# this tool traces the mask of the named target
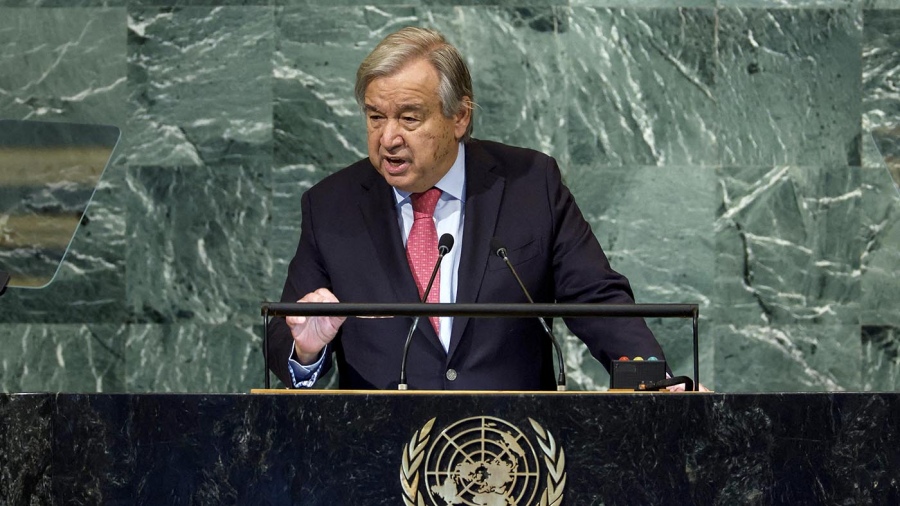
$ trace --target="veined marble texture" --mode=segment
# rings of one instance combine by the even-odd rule
[[[0,386],[5,390],[243,391],[262,385],[259,302],[279,299],[287,265],[298,243],[301,192],[326,175],[366,155],[364,123],[351,91],[357,65],[384,35],[408,24],[438,28],[461,49],[472,69],[475,85],[475,136],[540,149],[558,158],[566,180],[615,267],[631,279],[638,302],[691,302],[701,304],[701,381],[717,390],[892,390],[899,387],[900,279],[900,197],[888,171],[898,174],[897,0],[687,0],[678,3],[625,0],[490,0],[459,3],[429,0],[373,5],[361,1],[263,0],[0,0],[0,117],[114,124],[124,129],[121,149],[107,172],[56,280],[43,291],[11,289],[0,300]],[[559,321],[573,388],[605,388],[606,373]],[[678,375],[692,373],[689,321],[650,321]]]
[[[0,110],[5,119],[51,120],[122,125],[125,114],[125,33],[120,29],[125,19],[125,8],[27,9],[0,7],[0,86]]]
[[[28,9],[0,8],[0,84],[0,117],[15,119],[107,124],[121,126],[125,116],[125,34],[108,28],[122,25],[125,19],[125,9]],[[114,164],[107,169],[66,258],[52,285],[39,291],[10,289],[0,302],[0,322],[58,323],[123,321],[121,301],[124,297],[124,244],[122,240],[125,224],[120,202],[119,182],[123,166]]]
[[[862,344],[858,325],[826,324],[744,325],[730,324],[716,324],[705,331],[715,342],[715,384],[727,384],[729,391],[739,392],[790,391],[854,391],[863,389]],[[888,385],[874,388],[874,390],[891,389]]]
[[[900,21],[900,10],[873,10],[867,12],[864,32],[863,105],[864,109],[863,122],[864,129],[872,135],[879,154],[878,159],[883,160],[892,175],[896,185],[900,188],[900,53],[896,50],[900,42],[900,30],[896,29]]]
[[[715,297],[716,321],[752,324],[859,322],[860,241],[859,204],[862,194],[859,183],[860,169],[851,167],[807,168],[784,166],[733,169],[728,167],[720,169],[721,205],[715,228],[717,256]]]
[[[705,386],[713,384],[713,342],[705,328],[708,324],[715,271],[708,267],[714,264],[714,242],[713,223],[715,176],[713,168],[689,167],[603,167],[574,165],[565,172],[564,177],[614,268],[628,277],[638,303],[669,303],[676,300],[700,305],[701,325],[700,339],[701,381]],[[691,321],[675,319],[649,319],[648,323],[664,348],[669,365],[675,374],[693,376]],[[576,372],[575,381],[581,388],[594,389],[609,384],[604,370],[573,335],[565,334],[569,360]]]
[[[271,57],[273,44],[271,9],[248,7],[189,7],[174,9],[145,8],[135,7],[128,11],[128,53],[129,117],[126,130],[127,161],[133,166],[192,166],[271,161],[272,75]]]
[[[718,105],[720,163],[727,165],[764,165],[787,164],[810,165],[833,164],[856,166],[860,165],[861,19],[858,9],[719,9],[718,14],[718,69],[715,94]]]
[[[716,11],[712,9],[599,9],[575,7],[572,11],[570,30],[560,36],[566,43],[569,100],[568,106],[569,154],[573,164],[624,165],[715,165],[717,158],[717,99],[714,95],[715,66]]]
[[[268,191],[261,167],[219,167],[137,168],[131,172],[128,184],[133,197],[128,204],[128,258],[127,301],[134,321],[138,323],[164,323],[188,321],[219,324],[229,321],[256,322],[261,300],[265,297],[264,282],[270,277],[271,269],[264,231],[270,218],[267,207]]]
[[[125,390],[141,392],[148,391],[187,392],[194,391],[217,392],[244,392],[249,386],[262,385],[264,381],[264,369],[261,365],[262,319],[256,324],[231,324],[213,325],[193,323],[164,325],[131,325],[129,334],[124,344],[125,361],[129,365],[125,375]]]
[[[900,325],[900,307],[896,304],[885,304],[880,301],[900,301],[900,273],[897,268],[900,263],[900,248],[896,248],[900,241],[900,192],[885,166],[876,166],[862,170],[861,189],[863,193],[861,216],[863,248],[861,260],[861,320],[863,324]]]
[[[186,503],[303,505],[394,504],[402,501],[398,471],[409,441],[424,433],[419,449],[424,449],[418,492],[425,496],[434,479],[423,474],[449,468],[434,461],[446,441],[457,444],[451,450],[479,461],[473,436],[478,434],[491,449],[491,434],[512,434],[526,452],[553,459],[544,443],[544,433],[565,458],[565,504],[670,504],[896,504],[900,495],[897,417],[900,407],[897,393],[646,395],[642,394],[584,395],[505,394],[478,396],[463,394],[433,395],[254,395],[64,394],[0,395],[0,452],[0,499],[10,504],[155,504]],[[544,464],[494,454],[535,471],[529,477],[537,486],[506,487],[522,499],[549,482]]]
[[[10,396],[0,400],[0,424],[5,429],[0,432],[0,460],[4,467],[0,481],[0,498],[6,503],[29,503],[52,504],[52,478],[45,472],[52,467],[52,442],[53,424],[50,418],[53,411],[52,403],[47,395],[26,395]],[[19,425],[20,429],[14,429],[14,425]]]
[[[754,8],[784,8],[788,9],[807,8],[815,8],[852,7],[859,4],[859,0],[717,0],[718,6],[723,7]]]
[[[0,327],[0,390],[15,392],[65,391],[72,392],[120,392],[125,390],[124,380],[125,364],[125,335],[128,329],[125,325],[99,324],[46,324],[39,322],[32,324],[6,324]]]

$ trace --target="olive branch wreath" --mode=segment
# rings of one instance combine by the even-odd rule
[[[547,481],[547,487],[544,491],[541,498],[540,506],[559,506],[562,502],[566,479],[565,466],[565,454],[562,447],[557,447],[555,440],[551,433],[547,432],[539,423],[528,417],[530,423],[537,434],[539,444],[544,455],[546,466],[548,470]]]
[[[418,431],[414,433],[409,443],[404,445],[400,473],[400,478],[403,491],[403,499],[406,506],[424,506],[424,499],[419,493],[418,487],[419,483],[418,470],[424,457],[424,451],[430,439],[430,432],[433,427],[436,418],[432,418]]]

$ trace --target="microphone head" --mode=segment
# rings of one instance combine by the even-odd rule
[[[439,239],[438,249],[441,254],[447,254],[452,248],[454,244],[454,237],[448,233],[444,233]]]
[[[492,237],[490,244],[491,252],[499,257],[504,258],[507,256],[507,251],[498,238]]]

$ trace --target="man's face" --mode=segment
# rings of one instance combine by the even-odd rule
[[[449,119],[443,115],[438,91],[440,75],[426,59],[418,59],[409,63],[392,75],[372,80],[366,88],[365,101],[369,158],[378,171],[390,185],[404,191],[416,193],[425,191],[435,185],[449,170],[456,158],[458,141],[464,134],[471,118],[468,108],[464,108]]]

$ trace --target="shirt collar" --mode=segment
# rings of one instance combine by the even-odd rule
[[[443,177],[435,186],[442,191],[443,195],[454,198],[465,201],[465,146],[461,141],[458,145],[458,153],[456,159],[451,167]],[[393,188],[397,206],[408,200],[411,193]]]

